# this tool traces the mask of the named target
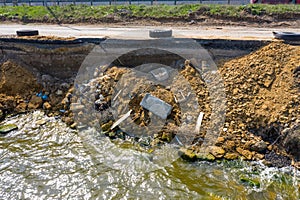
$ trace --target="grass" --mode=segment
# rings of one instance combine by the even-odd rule
[[[295,14],[300,14],[300,5],[272,5],[254,4],[234,6],[235,5],[214,5],[192,4],[190,5],[155,5],[151,6],[141,5],[94,6],[82,5],[49,6],[48,8],[43,6],[30,6],[26,5],[18,6],[0,6],[0,18],[7,20],[16,19],[22,20],[23,19],[27,19],[35,21],[42,21],[46,19],[51,20],[62,20],[66,21],[71,20],[94,19],[98,20],[104,18],[115,15],[122,17],[153,18],[188,18],[190,13],[197,11],[199,15],[233,17],[240,17],[246,14],[256,16],[265,15]]]

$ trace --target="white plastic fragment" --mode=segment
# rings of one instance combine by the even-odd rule
[[[195,130],[196,133],[199,133],[200,131],[201,124],[203,119],[204,113],[202,112],[200,112],[198,117],[197,120]]]
[[[110,129],[112,130],[113,129],[125,120],[129,117],[132,110],[130,110],[125,114],[112,125]]]
[[[178,101],[175,95],[174,94],[174,99],[177,104],[178,102]]]
[[[122,89],[120,89],[120,90],[113,99],[113,101],[115,101],[122,91]]]

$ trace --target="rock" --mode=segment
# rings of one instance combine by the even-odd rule
[[[226,141],[225,146],[227,147],[223,147],[229,150],[234,150],[235,149],[235,145],[236,145],[234,141],[230,140],[228,141]]]
[[[74,122],[73,118],[69,117],[65,117],[61,119],[66,123],[66,124],[70,126],[70,125],[74,123]]]
[[[106,131],[110,130],[111,126],[113,125],[113,121],[109,121],[109,122],[102,125],[101,128],[102,131]]]
[[[260,187],[260,182],[259,181],[255,179],[251,179],[247,177],[243,176],[240,178],[241,182],[246,183],[250,186],[255,187]]]
[[[104,134],[109,137],[111,139],[115,139],[117,134],[114,132],[111,131]]]
[[[225,140],[224,137],[218,137],[216,142],[215,145],[222,145],[223,144]]]
[[[161,139],[164,141],[171,142],[173,138],[173,135],[170,133],[163,132]]]
[[[6,125],[1,125],[0,128],[0,133],[3,134],[7,133],[14,130],[18,129],[18,126],[14,124],[4,124]]]
[[[259,141],[250,147],[250,150],[255,151],[261,153],[265,153],[267,149],[267,144],[263,141]]]
[[[196,23],[195,20],[192,20],[188,23],[191,25]]]
[[[36,124],[41,126],[42,125],[46,124],[48,122],[46,120],[42,119],[40,120],[38,120],[35,122]]]
[[[225,159],[229,160],[233,160],[238,158],[238,155],[235,153],[226,153],[224,157]]]
[[[283,143],[285,150],[294,156],[296,160],[300,161],[300,130],[299,128],[295,130],[289,132],[285,139]]]
[[[43,109],[48,110],[50,110],[52,107],[49,102],[45,102],[43,105]]]
[[[35,96],[32,96],[30,101],[28,105],[28,109],[37,109],[41,107],[43,103],[43,101],[40,97],[33,95]]]
[[[274,76],[266,75],[264,78],[264,80],[263,85],[267,88],[269,88],[272,84],[275,79],[275,77]]]
[[[184,148],[181,148],[179,151],[180,156],[185,160],[191,161],[195,161],[197,159],[197,155],[195,154],[193,150]]]
[[[77,123],[75,122],[69,126],[71,127],[69,128],[76,129],[77,125]]]
[[[17,113],[21,113],[25,112],[27,108],[27,104],[24,102],[20,103],[19,103],[15,109],[15,110]]]
[[[67,83],[63,83],[59,86],[63,89],[69,89],[70,87],[71,86]]]
[[[216,158],[211,154],[210,153],[206,154],[200,154],[202,153],[198,154],[197,153],[197,157],[199,160],[210,161],[214,161]]]
[[[214,157],[218,158],[222,158],[224,156],[225,152],[226,151],[222,148],[217,146],[211,146],[209,147],[209,151]]]
[[[236,150],[240,155],[244,156],[247,160],[251,160],[253,155],[252,155],[251,151],[242,149],[243,148],[237,147]]]
[[[254,160],[260,160],[264,159],[265,155],[264,157],[264,154],[262,154],[256,153],[253,157]]]

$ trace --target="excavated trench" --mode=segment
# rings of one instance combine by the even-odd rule
[[[215,144],[210,147],[208,156],[204,158],[197,154],[199,150],[195,146],[182,150],[185,158],[193,160],[198,159],[212,160],[225,158],[229,159],[264,160],[267,165],[282,166],[291,164],[291,159],[297,162],[300,158],[299,153],[289,146],[299,148],[299,133],[298,129],[299,119],[299,99],[293,77],[297,80],[299,64],[299,57],[295,57],[295,52],[299,52],[299,46],[293,46],[279,42],[263,41],[212,40],[195,40],[206,51],[215,63],[224,81],[227,100],[226,119]],[[50,116],[60,116],[70,126],[74,128],[79,125],[74,118],[80,116],[82,107],[78,106],[79,112],[75,114],[69,110],[74,89],[73,84],[79,71],[82,75],[81,66],[86,60],[87,56],[91,56],[90,65],[94,67],[98,65],[96,56],[93,60],[93,51],[103,44],[106,39],[76,39],[62,40],[58,38],[40,38],[36,39],[24,38],[0,38],[1,54],[0,106],[2,117],[10,113],[19,113],[34,109],[43,109]],[[201,75],[202,71],[195,71],[192,60],[186,62],[185,58],[169,51],[146,48],[142,48],[142,50],[130,51],[111,61],[102,72],[97,74],[98,77],[102,76],[111,77],[98,80],[97,84],[102,84],[108,89],[100,92],[95,100],[99,100],[102,95],[106,104],[97,105],[100,112],[105,111],[112,101],[113,93],[109,87],[114,87],[124,72],[123,68],[131,68],[148,63],[159,63],[178,70],[181,75],[188,79],[191,86],[197,92],[200,108],[210,114],[209,95]],[[170,141],[176,134],[173,128],[179,125],[176,120],[182,121],[182,117],[175,118],[180,114],[180,110],[172,113],[169,122],[172,128],[164,128],[158,139],[163,142]],[[156,85],[151,89],[142,88],[144,93],[148,92],[169,103],[175,108],[177,104],[165,97],[172,94],[168,88]],[[144,119],[147,114],[131,101],[131,107],[134,111],[130,117],[137,119],[136,124],[146,123]],[[112,48],[117,49],[140,41],[116,40]],[[194,143],[202,140],[205,136],[206,124],[210,117],[205,116],[203,120],[203,131],[195,137]],[[109,118],[101,121],[102,129],[110,128],[114,121]],[[107,133],[112,138],[118,137],[121,130],[117,130],[118,134],[114,133]],[[283,101],[276,101],[283,92]],[[157,91],[164,92],[165,96],[158,96]],[[46,97],[42,98],[36,94],[40,93]],[[120,69],[112,68],[117,65]],[[87,78],[83,76],[79,78]]]

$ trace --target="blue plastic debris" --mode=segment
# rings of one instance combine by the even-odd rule
[[[43,94],[44,93],[40,92],[35,95],[42,98]]]
[[[47,100],[48,99],[48,95],[44,94],[41,98],[43,99],[41,100]]]

